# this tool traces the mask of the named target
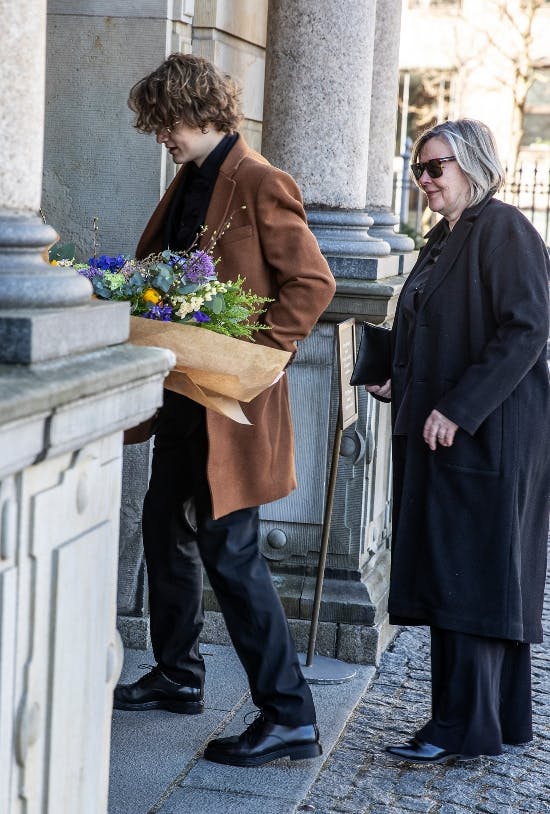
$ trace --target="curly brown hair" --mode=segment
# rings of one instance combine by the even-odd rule
[[[211,62],[201,57],[189,54],[173,53],[154,71],[135,84],[129,93],[128,106],[136,115],[134,126],[141,132],[153,133],[181,122],[204,131],[210,125],[221,131],[228,133],[234,132],[242,118],[239,99],[240,89],[229,76],[221,74]]]

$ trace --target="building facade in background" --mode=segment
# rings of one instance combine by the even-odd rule
[[[396,143],[396,171],[400,177],[407,138],[414,140],[419,133],[441,119],[469,117],[484,120],[495,133],[501,157],[507,169],[507,186],[502,197],[524,210],[544,237],[550,243],[550,2],[546,0],[403,0],[400,58],[399,114]],[[412,193],[409,221],[418,230],[418,210],[422,209],[422,202]]]

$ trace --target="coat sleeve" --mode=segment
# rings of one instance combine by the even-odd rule
[[[299,189],[293,179],[286,173],[271,167],[263,176],[256,195],[256,209],[257,227],[263,253],[274,277],[274,288],[278,293],[263,316],[263,321],[272,329],[255,335],[256,342],[292,352],[296,352],[296,341],[306,337],[330,302],[335,290],[334,278],[313,234],[308,227]]]
[[[467,368],[457,384],[436,404],[436,409],[469,433],[474,434],[482,423],[514,390],[545,350],[549,331],[549,291],[548,287],[550,267],[547,249],[533,227],[519,215],[508,227],[506,238],[492,249],[481,265],[481,284],[484,290],[482,296],[488,296],[496,326],[479,359]]]

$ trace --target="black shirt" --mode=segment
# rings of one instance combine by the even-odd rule
[[[164,235],[164,241],[165,247],[185,252],[192,245],[205,221],[208,208],[214,187],[221,165],[238,138],[238,133],[233,133],[225,136],[207,157],[199,168],[194,162],[189,162],[183,169],[185,176],[172,201],[165,224]]]
[[[411,278],[411,283],[407,288],[400,304],[400,314],[407,330],[409,353],[412,349],[417,313],[425,286],[431,273],[437,273],[434,269],[450,232],[446,221],[442,237],[433,245]],[[409,428],[410,400],[411,392],[411,359],[409,358],[407,365],[405,392],[397,414],[393,431],[393,435],[407,435]]]

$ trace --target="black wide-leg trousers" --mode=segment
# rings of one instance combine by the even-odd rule
[[[532,703],[530,645],[507,640],[482,637],[431,627],[432,708],[432,719],[417,733],[416,737],[455,753],[468,756],[501,754],[503,744],[521,744],[532,740]]]
[[[259,513],[257,507],[246,508],[213,520],[206,470],[208,446],[204,408],[181,395],[165,390],[165,399],[157,421],[151,478],[143,509],[143,536],[149,588],[151,638],[156,662],[168,676],[187,686],[202,687],[204,682],[204,662],[199,652],[199,637],[203,622],[203,565],[222,611],[232,642],[247,674],[253,701],[269,719],[279,724],[297,726],[315,722],[315,711],[311,693],[302,673],[282,605],[274,587],[268,567],[258,548]],[[184,516],[183,504],[190,499],[194,505],[196,531]]]

